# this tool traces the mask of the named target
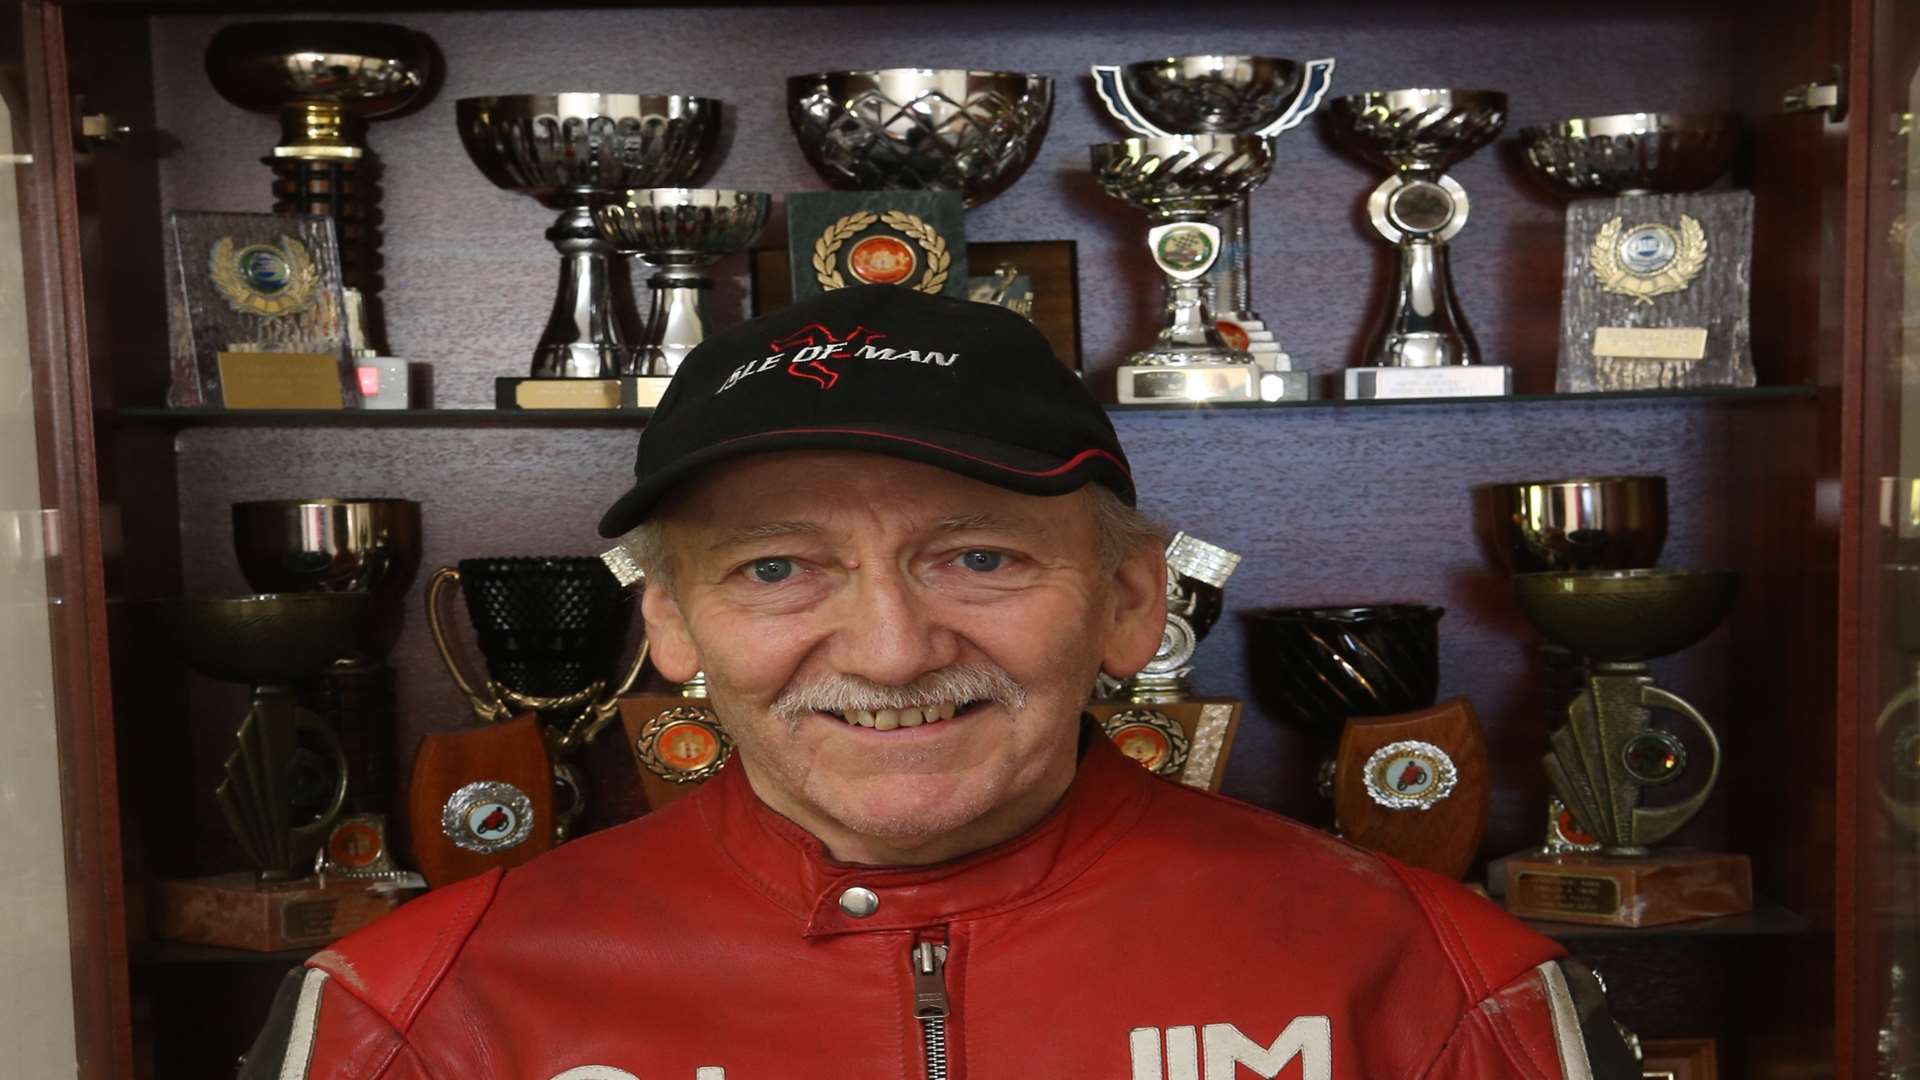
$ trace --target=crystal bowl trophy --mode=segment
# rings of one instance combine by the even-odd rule
[[[1153,658],[1137,673],[1112,685],[1086,708],[1119,748],[1156,774],[1191,787],[1218,791],[1243,707],[1238,699],[1193,696],[1190,678],[1196,648],[1223,612],[1223,587],[1240,562],[1240,555],[1179,531],[1166,545],[1168,614],[1161,643]]]
[[[1745,191],[1698,193],[1728,171],[1738,146],[1741,122],[1735,114],[1636,113],[1573,119],[1523,130],[1520,137],[1530,169],[1557,193],[1577,199],[1568,210],[1557,387],[1562,392],[1752,386],[1756,382],[1750,351],[1749,290],[1752,249],[1753,196]]]
[[[233,533],[241,571],[250,586],[262,593],[364,593],[368,606],[361,639],[313,678],[302,681],[295,692],[333,728],[348,762],[349,785],[343,813],[326,839],[324,876],[392,880],[399,876],[386,835],[394,780],[393,673],[385,658],[397,640],[403,615],[402,603],[418,568],[421,548],[419,504],[408,500],[315,498],[242,502],[232,505]]]
[[[801,192],[786,196],[790,275],[795,300],[852,284],[895,284],[964,299],[974,290],[967,271],[963,211],[992,199],[1016,182],[1033,162],[1048,130],[1054,95],[1053,79],[1036,74],[955,69],[897,68],[820,72],[788,79],[788,117],[804,157],[837,193]],[[981,291],[992,294],[991,279],[978,282]]]
[[[1331,83],[1335,60],[1298,61],[1273,57],[1198,55],[1091,67],[1097,93],[1111,114],[1132,132],[1145,137],[1227,134],[1271,139],[1301,123],[1319,105]],[[1311,396],[1311,378],[1305,370],[1298,370],[1251,304],[1248,198],[1242,197],[1224,206],[1214,221],[1222,236],[1222,251],[1208,275],[1213,289],[1216,325],[1229,344],[1253,355],[1269,385],[1262,396],[1266,400],[1300,400]]]
[[[291,685],[316,674],[355,649],[368,598],[359,593],[306,593],[225,598],[185,597],[164,602],[160,608],[171,641],[191,667],[210,678],[251,685],[251,702],[236,730],[215,798],[230,829],[255,871],[161,883],[155,898],[157,937],[259,952],[324,945],[390,911],[398,901],[369,892],[365,882],[320,882],[311,873],[348,796],[351,764],[328,721],[297,703]]]
[[[1599,851],[1510,858],[1506,864],[1508,909],[1518,915],[1599,925],[1647,926],[1750,911],[1752,904],[1750,866],[1745,855],[1651,849],[1699,813],[1718,779],[1721,754],[1717,737],[1705,718],[1689,702],[1654,684],[1647,661],[1683,650],[1707,636],[1725,617],[1734,601],[1736,578],[1730,571],[1643,569],[1530,573],[1516,577],[1521,608],[1543,633],[1590,664],[1584,687],[1568,709],[1566,723],[1550,734],[1551,752],[1542,760],[1555,793],[1600,844]],[[1655,712],[1673,712],[1698,732],[1708,760],[1696,762],[1680,737],[1652,723]],[[1648,806],[1644,792],[1674,783],[1690,771],[1704,776],[1690,794],[1676,800]]]
[[[1166,320],[1153,345],[1132,354],[1118,370],[1118,400],[1124,403],[1256,402],[1281,395],[1285,386],[1262,378],[1267,373],[1247,350],[1227,341],[1220,331],[1210,271],[1223,254],[1224,233],[1214,220],[1270,176],[1274,144],[1265,138],[1240,134],[1135,138],[1091,147],[1092,168],[1101,186],[1109,194],[1147,212],[1153,224],[1146,237],[1152,259],[1166,277]]]
[[[1261,705],[1325,744],[1337,738],[1337,749],[1322,767],[1322,791],[1334,799],[1335,831],[1356,843],[1391,855],[1403,862],[1459,879],[1475,859],[1485,825],[1490,784],[1484,740],[1472,706],[1463,696],[1435,705],[1438,686],[1438,623],[1445,609],[1415,603],[1365,606],[1260,609],[1246,613],[1250,666]]]
[[[1473,490],[1480,539],[1494,567],[1509,574],[1552,571],[1648,569],[1656,565],[1668,531],[1667,482],[1663,476],[1613,476],[1486,484]],[[1506,864],[1512,858],[1599,849],[1600,843],[1558,797],[1549,797],[1543,843],[1538,847],[1488,863],[1488,890],[1496,897],[1506,894]],[[1560,727],[1572,702],[1585,686],[1586,661],[1549,638],[1539,644],[1547,730]]]
[[[638,370],[646,382],[641,404],[654,405],[688,352],[706,338],[711,322],[704,296],[714,287],[709,269],[722,258],[745,251],[764,231],[772,200],[767,193],[711,189],[655,188],[629,190],[593,208],[593,217],[603,237],[622,253],[633,255],[655,269],[647,284],[653,294],[647,332],[638,345]]]
[[[278,114],[282,135],[263,162],[271,167],[275,213],[328,216],[335,220],[346,282],[350,289],[372,289],[375,279],[374,188],[365,174],[367,123],[417,104],[435,72],[435,53],[424,36],[401,26],[363,22],[243,22],[222,27],[210,40],[205,59],[206,71],[216,91],[229,102],[246,110]]]
[[[589,795],[577,752],[618,717],[617,698],[637,680],[646,654],[643,646],[618,680],[613,675],[616,650],[625,631],[631,601],[599,559],[567,557],[473,558],[435,571],[426,594],[430,629],[451,677],[468,700],[480,727],[428,737],[414,762],[410,799],[414,851],[424,874],[436,886],[497,865],[515,865],[569,836],[586,808]],[[444,597],[451,586],[458,586],[485,663],[486,678],[470,679],[454,655],[445,624]]]
[[[502,379],[496,383],[500,407],[616,407],[635,404],[632,378],[644,373],[638,334],[615,302],[625,300],[613,277],[615,248],[594,223],[591,207],[598,201],[611,201],[627,190],[694,183],[715,164],[720,149],[722,104],[715,99],[689,96],[598,93],[552,93],[462,98],[455,106],[462,143],[477,168],[498,187],[530,196],[560,213],[545,235],[562,256],[559,289],[548,323],[534,351],[530,380]]]
[[[1367,349],[1372,364],[1348,369],[1344,378],[1347,398],[1384,398],[1510,395],[1511,367],[1484,364],[1454,289],[1448,255],[1450,243],[1467,222],[1470,205],[1464,188],[1445,171],[1493,140],[1505,125],[1508,101],[1505,93],[1457,89],[1406,89],[1366,93],[1333,99],[1328,108],[1329,128],[1336,140],[1375,163],[1395,170],[1369,196],[1366,211],[1377,233],[1397,247],[1398,264],[1391,295]]]

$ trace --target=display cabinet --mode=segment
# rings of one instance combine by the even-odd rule
[[[84,1075],[210,1076],[231,1066],[292,956],[234,954],[154,942],[141,903],[154,881],[240,865],[210,795],[239,690],[186,673],[149,603],[169,594],[246,591],[233,556],[228,504],[247,499],[324,495],[405,497],[422,503],[425,570],[482,554],[592,554],[596,516],[623,487],[644,412],[497,412],[493,378],[525,374],[552,292],[542,210],[482,177],[459,146],[453,102],[471,94],[569,90],[700,93],[726,102],[730,140],[715,182],[781,193],[820,188],[787,126],[785,74],[908,64],[1049,73],[1058,91],[1040,156],[1019,183],[965,219],[970,241],[1073,240],[1085,379],[1112,402],[1114,369],[1158,322],[1158,282],[1133,212],[1099,192],[1086,146],[1120,137],[1086,76],[1090,64],[1203,51],[1334,58],[1333,93],[1411,86],[1483,87],[1511,96],[1509,130],[1562,117],[1650,109],[1739,113],[1746,135],[1732,185],[1754,192],[1753,390],[1554,395],[1564,205],[1529,180],[1510,137],[1454,167],[1475,219],[1454,250],[1454,281],[1486,356],[1514,369],[1515,397],[1405,402],[1316,401],[1238,408],[1112,408],[1152,514],[1244,556],[1193,678],[1199,692],[1251,699],[1227,770],[1226,793],[1322,824],[1331,814],[1313,782],[1320,752],[1259,707],[1241,611],[1284,604],[1411,601],[1441,605],[1441,693],[1469,695],[1486,730],[1494,791],[1480,862],[1539,842],[1548,792],[1539,766],[1550,718],[1535,636],[1474,536],[1471,489],[1487,483],[1583,475],[1664,474],[1671,498],[1666,565],[1733,568],[1742,580],[1733,617],[1705,643],[1654,668],[1717,723],[1727,755],[1721,786],[1682,840],[1750,855],[1761,904],[1752,916],[1651,930],[1548,929],[1606,974],[1617,1015],[1648,1039],[1712,1039],[1728,1076],[1903,1075],[1920,1020],[1911,1001],[1914,840],[1887,805],[1908,788],[1885,732],[1913,710],[1898,598],[1882,567],[1905,564],[1901,450],[1907,127],[1920,26],[1893,0],[1560,6],[1486,0],[1200,4],[637,5],[427,4],[409,12],[315,5],[308,14],[396,21],[434,40],[442,69],[424,100],[370,132],[378,200],[375,326],[395,354],[432,367],[432,407],[394,413],[168,410],[162,219],[170,209],[268,210],[274,121],[223,101],[202,65],[212,34],[259,12],[238,4],[39,1],[23,10],[28,79],[45,97],[43,280],[63,301],[65,337],[41,345],[77,418],[60,436],[86,484],[75,570],[97,591],[107,629],[66,679],[111,678],[111,697],[77,698],[64,730],[72,843],[108,843],[120,865],[74,907],[98,931],[79,947]],[[1278,139],[1274,177],[1252,197],[1253,299],[1295,359],[1330,384],[1360,356],[1392,256],[1366,225],[1364,199],[1379,178],[1311,123]],[[395,651],[399,760],[427,733],[462,724],[467,708],[435,657],[419,597],[421,573]],[[612,736],[592,749],[599,826],[640,813],[639,780]],[[729,320],[747,313],[747,259],[722,262],[713,307]]]

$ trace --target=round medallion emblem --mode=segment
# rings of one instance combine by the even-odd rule
[[[1651,277],[1663,271],[1675,261],[1680,247],[1680,238],[1674,229],[1660,223],[1645,223],[1624,231],[1617,244],[1619,263],[1629,273],[1643,277]]]
[[[279,244],[251,244],[240,248],[230,236],[216,241],[209,255],[208,269],[210,278],[233,309],[240,314],[275,317],[299,313],[311,307],[318,297],[319,274],[305,245],[291,236],[282,236]]]
[[[1377,804],[1390,809],[1428,809],[1447,799],[1458,782],[1457,768],[1449,756],[1437,746],[1422,741],[1407,740],[1387,744],[1370,755],[1364,767],[1364,783],[1370,798]]]
[[[268,245],[252,245],[240,250],[235,257],[235,264],[242,282],[255,293],[264,296],[275,296],[286,290],[291,284],[294,276],[291,264],[282,252]]]
[[[1227,320],[1218,320],[1216,324],[1217,331],[1228,346],[1234,350],[1246,351],[1251,343],[1248,333],[1238,324]]]
[[[382,853],[382,839],[379,832],[362,820],[350,820],[335,827],[328,840],[328,854],[333,862],[348,870],[364,869],[377,861]]]
[[[1205,229],[1190,226],[1169,229],[1161,235],[1154,249],[1156,260],[1162,267],[1171,272],[1189,272],[1203,269],[1211,263],[1214,257],[1214,241]]]
[[[911,277],[917,268],[918,260],[912,247],[896,236],[882,234],[863,238],[854,244],[847,257],[848,270],[861,282],[871,284],[901,284]]]
[[[1664,784],[1677,778],[1685,768],[1686,754],[1684,747],[1678,738],[1664,731],[1646,730],[1629,737],[1622,748],[1622,762],[1628,773],[1641,784],[1652,785]]]
[[[531,799],[514,785],[497,781],[479,781],[465,786],[454,792],[443,806],[441,821],[443,834],[461,849],[483,854],[493,854],[508,850],[524,842],[532,835],[534,814]]]
[[[1441,232],[1451,223],[1455,212],[1454,199],[1447,189],[1435,182],[1415,180],[1407,183],[1397,189],[1388,200],[1387,213],[1392,223],[1403,232],[1416,236],[1425,236]]]
[[[1135,709],[1117,713],[1103,722],[1103,730],[1123,753],[1158,775],[1178,778],[1186,763],[1189,749],[1189,740],[1183,728],[1169,716],[1153,710]]]
[[[706,708],[688,705],[666,709],[646,722],[636,738],[636,752],[642,764],[655,775],[674,783],[693,783],[705,780],[719,771],[730,757],[733,747],[732,738]]]

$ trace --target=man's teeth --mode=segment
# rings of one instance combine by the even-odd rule
[[[960,706],[955,702],[947,702],[937,706],[920,708],[884,709],[875,711],[861,710],[849,710],[839,718],[850,724],[882,731],[933,723],[953,718]]]

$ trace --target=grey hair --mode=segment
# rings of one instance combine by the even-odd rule
[[[1165,546],[1166,536],[1160,526],[1138,508],[1127,505],[1114,491],[1103,484],[1091,483],[1081,489],[1096,530],[1098,556],[1103,572],[1113,572],[1139,547],[1151,546],[1157,550]],[[663,516],[654,516],[621,538],[620,543],[645,572],[650,583],[673,593],[673,553],[666,539]]]

